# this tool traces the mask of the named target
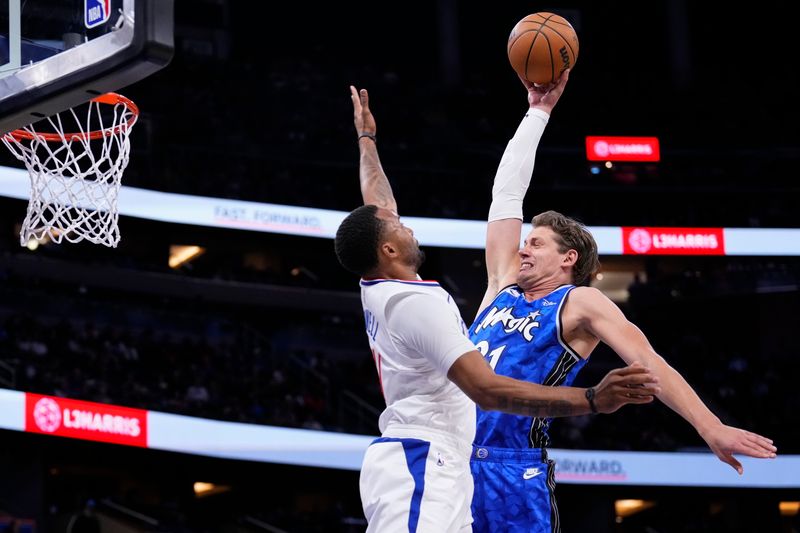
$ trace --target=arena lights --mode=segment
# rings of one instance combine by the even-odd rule
[[[615,501],[615,510],[617,517],[617,523],[621,523],[623,519],[650,508],[654,507],[656,503],[652,501],[647,501],[639,499],[623,499]]]
[[[200,246],[192,245],[187,246],[183,245],[170,245],[170,253],[168,263],[170,268],[177,269],[184,264],[202,255],[206,250]]]
[[[779,508],[781,515],[786,516],[796,516],[800,511],[800,501],[781,501],[779,504]]]
[[[193,489],[196,497],[202,498],[230,491],[230,486],[223,485],[219,485],[212,483],[198,481],[193,483]]]

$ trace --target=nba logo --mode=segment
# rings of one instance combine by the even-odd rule
[[[110,17],[111,4],[111,0],[84,0],[85,9],[84,10],[85,15],[84,19],[86,28],[92,28],[102,24],[108,21]]]

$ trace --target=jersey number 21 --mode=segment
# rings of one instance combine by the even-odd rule
[[[495,349],[490,351],[490,347],[488,341],[484,340],[476,344],[477,350],[486,358],[488,353],[488,362],[493,371],[495,369],[499,359],[506,347],[506,345],[503,345]]]

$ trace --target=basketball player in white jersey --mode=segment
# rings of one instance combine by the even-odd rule
[[[348,214],[338,229],[334,246],[339,260],[344,267],[360,276],[366,329],[387,406],[378,423],[382,436],[371,444],[364,457],[360,482],[361,498],[370,533],[415,532],[445,533],[471,531],[471,504],[473,485],[469,462],[475,430],[476,402],[482,409],[533,416],[555,417],[614,411],[626,403],[648,404],[660,390],[656,380],[643,366],[635,365],[611,371],[596,388],[548,387],[496,375],[466,336],[467,330],[452,297],[436,281],[423,281],[417,272],[424,258],[412,231],[400,222],[393,193],[379,161],[375,139],[376,123],[369,109],[367,91],[350,88],[360,152],[360,184],[365,205]],[[526,328],[524,320],[516,326]]]

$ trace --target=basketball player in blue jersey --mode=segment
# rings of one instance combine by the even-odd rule
[[[567,70],[555,84],[539,87],[522,80],[528,91],[529,109],[506,148],[494,181],[486,244],[488,287],[469,336],[497,374],[553,387],[569,385],[600,341],[608,345],[629,365],[638,363],[650,369],[659,379],[661,390],[657,397],[691,424],[720,460],[742,473],[742,466],[733,454],[762,458],[774,458],[777,450],[771,440],[759,435],[723,424],[705,405],[683,377],[656,353],[643,333],[623,315],[620,309],[599,290],[584,286],[599,265],[597,245],[585,226],[552,210],[533,217],[532,228],[520,249],[523,201],[533,170],[536,148],[555,104],[561,96],[570,74]],[[474,532],[556,532],[561,530],[554,495],[554,463],[547,458],[549,417],[518,415],[478,409],[472,464],[475,486],[473,505]]]
[[[648,370],[637,364],[612,371],[594,389],[552,388],[495,375],[466,335],[467,331],[453,298],[436,282],[422,280],[417,272],[424,258],[412,231],[400,222],[393,193],[379,161],[375,140],[376,124],[369,109],[367,92],[351,88],[356,130],[359,134],[361,191],[365,204],[348,215],[337,230],[334,248],[341,265],[362,277],[360,282],[366,330],[387,407],[379,418],[380,437],[369,446],[363,461],[360,479],[361,498],[370,533],[419,532],[441,533],[471,531],[471,506],[473,483],[469,463],[475,432],[476,403],[486,410],[497,410],[524,416],[553,417],[590,413],[594,408],[609,413],[628,403],[648,403],[660,390]]]

